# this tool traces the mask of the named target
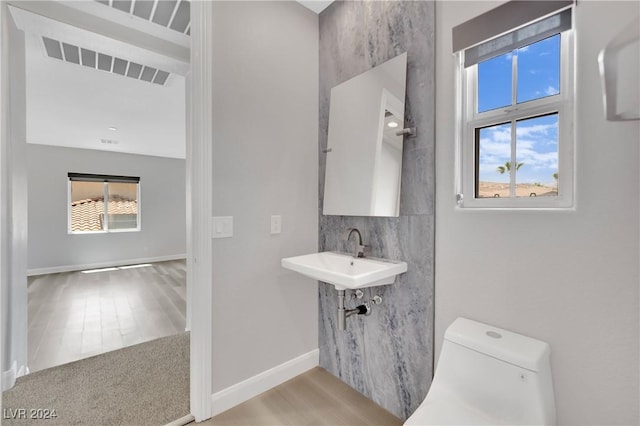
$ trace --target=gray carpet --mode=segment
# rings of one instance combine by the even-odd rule
[[[189,333],[182,333],[178,335],[162,338],[38,372],[19,378],[14,388],[3,393],[2,425],[25,425],[29,424],[66,425],[162,425],[189,414]],[[30,417],[41,416],[54,409],[57,417],[45,420]],[[25,418],[20,418],[23,412],[19,409],[25,409]]]

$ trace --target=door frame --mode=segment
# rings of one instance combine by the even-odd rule
[[[186,101],[187,107],[187,151],[186,168],[187,190],[187,321],[187,325],[191,330],[190,349],[190,410],[197,422],[212,417],[212,269],[213,265],[210,216],[212,212],[212,140],[213,136],[212,119],[213,108],[212,77],[212,2],[198,0],[191,2],[191,72],[187,79]],[[11,246],[7,242],[11,234],[11,220],[3,214],[0,220],[0,283],[3,289],[0,293],[0,329],[7,326],[5,318],[9,312],[3,312],[4,290],[10,288],[11,282],[6,270],[11,271],[11,260],[18,256],[24,256],[26,262],[26,253],[12,253]],[[8,68],[8,60],[0,45],[0,92],[4,101],[11,84],[4,73]],[[2,129],[0,144],[0,168],[7,165],[6,149],[12,144],[7,129]],[[0,205],[6,206],[11,202],[7,190],[0,193]],[[3,124],[7,124],[10,113],[3,103],[1,110]],[[0,362],[4,356],[6,342],[0,342]],[[8,11],[3,1],[0,17]],[[6,177],[3,170],[0,174],[0,186]],[[26,164],[12,164],[11,167],[26,167]],[[0,387],[4,384],[0,373]],[[26,312],[27,306],[19,307]]]
[[[191,413],[198,422],[212,417],[212,304],[213,266],[211,230],[212,202],[212,160],[213,128],[212,124],[213,110],[213,89],[212,85],[213,43],[212,33],[213,1],[191,1],[191,73],[187,90],[188,96],[188,117],[187,159],[188,215],[187,235],[189,270],[191,274],[190,284],[191,334],[190,399]]]

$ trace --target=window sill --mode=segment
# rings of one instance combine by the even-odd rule
[[[106,230],[98,231],[68,231],[68,235],[90,235],[101,234],[122,233],[139,232],[142,230],[139,228],[135,229],[122,229],[112,230],[104,231]]]
[[[456,204],[456,210],[488,210],[535,211],[547,210],[552,211],[575,211],[575,204],[572,198],[567,196],[559,196],[552,199],[545,197],[530,197],[508,198],[495,199],[497,198],[466,199]]]

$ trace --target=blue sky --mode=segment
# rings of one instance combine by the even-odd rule
[[[512,55],[517,55],[518,69],[517,104],[559,93],[560,36],[556,35],[520,49],[483,62],[478,65],[478,111],[482,112],[511,105],[512,69]],[[519,121],[516,126],[516,161],[525,163],[517,172],[516,183],[531,183],[554,184],[553,173],[558,172],[558,118],[556,114]],[[480,129],[480,181],[509,182],[509,175],[497,172],[497,167],[510,160],[511,125],[509,123],[501,125]]]

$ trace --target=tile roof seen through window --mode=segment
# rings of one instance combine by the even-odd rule
[[[97,199],[88,199],[72,202],[71,207],[71,232],[98,231],[103,230],[104,212],[104,201],[101,197]],[[120,215],[134,215],[138,213],[138,208],[137,201],[133,200],[111,200],[108,204],[108,208],[109,216]]]

